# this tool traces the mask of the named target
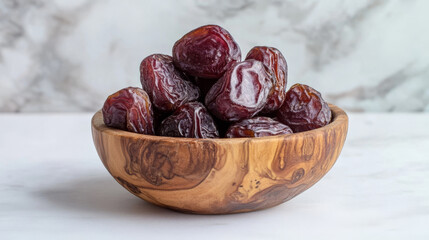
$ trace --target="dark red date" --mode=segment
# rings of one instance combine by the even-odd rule
[[[283,134],[293,134],[291,128],[286,125],[267,117],[257,117],[250,119],[246,119],[236,123],[230,126],[226,133],[226,137],[229,138],[252,137],[258,137],[271,136]]]
[[[277,116],[280,121],[290,127],[295,132],[300,132],[315,129],[327,125],[331,120],[331,111],[327,103],[323,99],[320,93],[314,89],[304,84],[294,84],[286,94],[286,98],[284,103],[278,111]]]
[[[267,103],[261,113],[268,113],[276,110],[280,108],[284,101],[286,93],[287,77],[287,64],[286,60],[282,54],[278,49],[272,47],[260,46],[256,46],[250,50],[245,59],[252,59],[260,61],[264,64],[270,77],[273,82],[274,87],[268,98]]]
[[[208,112],[204,105],[198,102],[190,102],[185,104],[176,110],[173,114],[162,121],[159,131],[159,134],[163,136],[179,137],[194,138],[219,138],[219,133],[213,119]]]
[[[187,77],[174,68],[171,56],[159,54],[154,54],[147,57],[141,62],[140,69],[141,83],[144,90],[148,93],[155,108],[163,112],[171,112],[187,102],[198,100],[199,92],[198,88],[185,78]]]
[[[152,106],[149,97],[146,92],[139,88],[129,87],[121,90],[109,96],[105,102],[102,110],[104,122],[106,126],[138,133],[154,135]]]
[[[263,109],[267,101],[267,98],[273,86],[271,81],[268,76],[263,65],[260,61],[252,60],[247,60],[236,64],[229,69],[224,75],[224,76],[215,83],[207,94],[205,99],[205,103],[209,111],[218,118],[223,121],[237,121],[255,116],[259,112]]]
[[[193,76],[203,78],[219,78],[236,62],[241,61],[241,52],[239,46],[234,40],[229,32],[217,25],[207,25],[198,28],[186,34],[174,44],[173,53],[174,64],[181,70]]]

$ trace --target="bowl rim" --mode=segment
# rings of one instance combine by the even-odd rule
[[[284,134],[272,136],[249,138],[190,138],[172,137],[151,135],[141,134],[113,128],[107,127],[104,123],[102,114],[102,110],[97,111],[93,116],[91,120],[91,124],[93,128],[100,132],[111,135],[127,138],[133,138],[137,140],[169,141],[182,142],[180,143],[193,142],[219,142],[217,143],[226,142],[231,143],[235,142],[256,141],[263,141],[277,139],[283,139],[291,137],[303,137],[309,134],[313,135],[316,134],[322,134],[327,131],[338,128],[340,126],[348,123],[348,117],[344,110],[333,104],[328,104],[331,110],[332,116],[332,121],[328,124],[322,127],[315,129],[307,131],[297,133],[289,134]]]

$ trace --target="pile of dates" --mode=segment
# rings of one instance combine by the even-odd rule
[[[107,126],[143,134],[192,138],[214,138],[259,137],[300,132],[322,127],[331,121],[331,111],[319,92],[305,84],[295,84],[287,92],[287,63],[281,52],[274,47],[258,46],[251,49],[242,62],[240,48],[229,32],[217,25],[205,25],[186,34],[173,45],[172,56],[161,54],[153,54],[142,60],[140,67],[140,80],[143,88],[130,87],[125,88],[109,96],[105,102],[102,110],[104,122]]]

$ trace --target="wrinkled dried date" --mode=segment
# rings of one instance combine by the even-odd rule
[[[289,134],[293,133],[290,127],[272,119],[267,117],[257,117],[250,119],[246,119],[231,125],[227,131],[226,136],[228,138],[253,137],[258,137],[271,136],[283,134]]]
[[[120,129],[143,134],[154,134],[152,106],[148,95],[141,88],[127,87],[109,96],[105,102],[102,110],[104,122],[106,126]]]
[[[274,87],[268,98],[267,103],[262,111],[264,113],[268,113],[276,110],[280,108],[284,101],[286,93],[287,77],[287,63],[284,57],[281,52],[277,49],[272,47],[260,46],[256,46],[250,50],[245,59],[252,59],[260,61],[265,65],[267,71],[273,82]]]
[[[236,121],[252,117],[262,110],[266,104],[268,95],[273,87],[272,83],[267,74],[263,65],[260,61],[252,60],[247,60],[234,65],[215,83],[207,94],[205,99],[205,103],[210,112],[222,121]]]
[[[290,127],[295,132],[300,132],[315,129],[327,125],[331,120],[331,111],[327,103],[323,99],[320,93],[314,89],[306,85],[300,84],[294,84],[286,94],[286,98],[284,103],[278,111],[277,116],[280,121]]]
[[[234,40],[229,32],[217,25],[207,25],[198,28],[186,34],[174,44],[173,53],[174,64],[181,70],[193,76],[204,78],[219,78],[236,62],[241,61],[241,52],[239,46]]]
[[[259,137],[305,131],[321,127],[331,122],[331,110],[318,91],[306,85],[296,84],[286,93],[287,77],[287,63],[281,52],[276,48],[264,46],[253,47],[246,56],[246,60],[241,62],[241,50],[228,31],[216,25],[205,25],[186,34],[174,44],[172,57],[161,54],[153,54],[142,60],[140,67],[140,78],[143,89],[129,87],[109,96],[102,109],[104,121],[107,126],[140,133],[153,134],[156,127],[158,133],[165,136],[199,138],[216,138],[220,135],[230,137]],[[195,101],[204,101],[205,105]]]
[[[159,134],[163,136],[179,137],[196,138],[218,138],[219,134],[213,119],[208,112],[204,106],[204,105],[198,102],[190,102],[185,104],[176,110],[173,114],[162,121],[159,131]]]
[[[154,54],[147,57],[142,61],[140,66],[141,82],[143,88],[149,95],[154,107],[164,112],[171,112],[187,102],[198,100],[199,92],[198,88],[185,78],[187,77],[174,68],[171,56],[159,54]]]

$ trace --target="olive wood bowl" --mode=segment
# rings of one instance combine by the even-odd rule
[[[330,104],[332,115],[332,122],[324,127],[309,131],[287,135],[256,138],[237,138],[203,139],[165,137],[139,134],[111,128],[104,125],[101,110],[92,117],[92,135],[98,154],[106,168],[119,184],[135,195],[151,203],[178,211],[202,214],[222,214],[252,211],[272,207],[291,199],[312,186],[328,172],[339,156],[345,140],[348,128],[348,118],[345,112],[338,107]]]

